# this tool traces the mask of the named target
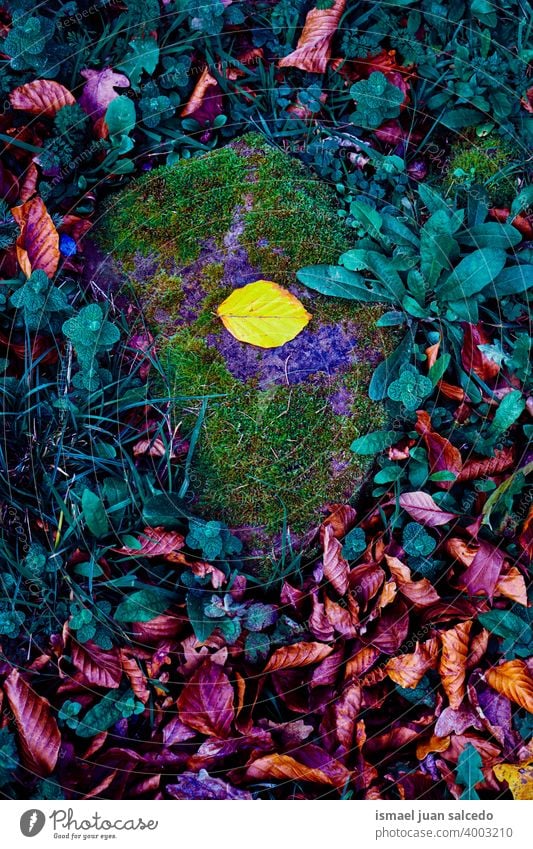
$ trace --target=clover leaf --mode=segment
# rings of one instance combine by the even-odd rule
[[[427,532],[423,526],[415,522],[409,522],[404,526],[403,533],[402,544],[404,549],[407,554],[415,556],[426,556],[432,553],[436,546],[436,542]]]
[[[351,86],[350,93],[356,103],[356,110],[351,116],[351,122],[366,129],[377,129],[384,121],[397,117],[400,113],[400,107],[404,99],[404,94],[400,89],[389,82],[382,72],[373,72],[367,80],[362,80]]]
[[[388,397],[395,401],[401,402],[407,410],[412,411],[416,410],[424,399],[430,395],[433,390],[433,385],[431,380],[427,377],[420,374],[412,365],[406,365],[397,379],[392,382],[389,386],[387,392]]]

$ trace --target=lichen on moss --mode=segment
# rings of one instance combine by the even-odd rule
[[[366,465],[351,454],[348,447],[357,436],[383,423],[383,408],[368,401],[367,388],[373,368],[388,345],[374,324],[382,309],[324,298],[300,285],[294,273],[304,265],[335,261],[350,245],[350,235],[337,214],[333,190],[314,179],[297,162],[256,135],[247,135],[222,149],[145,175],[119,197],[105,215],[99,240],[122,275],[126,275],[143,305],[152,328],[157,332],[162,357],[176,397],[189,397],[176,402],[175,413],[183,428],[194,428],[202,395],[210,398],[194,462],[193,483],[197,509],[207,516],[223,518],[230,526],[255,528],[257,542],[279,532],[285,514],[294,533],[303,535],[318,518],[322,503],[349,498],[363,481]],[[221,324],[215,309],[233,289],[259,279],[270,279],[289,289],[301,300],[314,318],[297,338],[277,349],[265,350],[236,341]]]

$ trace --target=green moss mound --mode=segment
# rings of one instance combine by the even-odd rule
[[[444,182],[445,186],[453,191],[466,192],[474,185],[483,187],[491,201],[501,206],[510,202],[516,194],[516,180],[514,176],[512,147],[498,136],[490,135],[483,138],[474,137],[456,144],[452,148]]]
[[[161,354],[176,395],[175,415],[185,430],[194,428],[203,395],[210,396],[195,458],[192,485],[198,510],[210,518],[222,518],[231,528],[249,528],[251,544],[262,550],[277,537],[285,519],[298,537],[319,521],[320,506],[355,495],[365,475],[365,465],[348,450],[352,440],[383,423],[382,408],[368,401],[367,388],[371,375],[386,346],[374,322],[382,310],[324,298],[297,283],[295,272],[304,265],[335,261],[350,245],[346,229],[337,215],[333,190],[315,180],[290,156],[267,145],[258,135],[248,135],[215,152],[150,172],[113,200],[100,227],[99,243],[108,253],[115,275],[118,271],[140,299],[153,331],[157,333]],[[234,340],[216,316],[216,309],[233,289],[259,279],[272,280],[296,293],[314,318],[295,340],[268,352]]]

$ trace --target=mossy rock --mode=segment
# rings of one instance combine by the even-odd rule
[[[267,551],[278,537],[285,518],[297,539],[319,521],[321,505],[353,497],[360,487],[368,466],[349,451],[352,440],[383,423],[383,409],[369,401],[367,391],[371,374],[388,344],[374,324],[382,309],[323,297],[299,284],[294,273],[304,265],[335,261],[354,241],[337,214],[334,191],[314,178],[285,153],[270,147],[257,135],[248,135],[222,149],[149,172],[112,200],[99,229],[99,243],[108,255],[99,275],[112,271],[133,288],[158,339],[161,356],[176,395],[190,397],[175,404],[176,417],[189,432],[194,426],[201,403],[199,396],[211,396],[194,460],[193,483],[196,510],[207,517],[221,519],[250,539],[248,549]],[[268,351],[235,340],[216,315],[216,309],[232,290],[259,279],[274,281],[294,293],[313,316],[307,327],[292,341]]]

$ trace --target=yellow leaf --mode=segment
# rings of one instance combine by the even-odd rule
[[[280,346],[296,337],[309,321],[311,316],[295,296],[275,283],[267,281],[260,280],[233,291],[218,308],[217,313],[227,330],[237,339],[263,348],[272,348]]]
[[[494,766],[493,770],[496,777],[499,781],[506,781],[515,800],[533,800],[533,760],[526,763],[515,765],[502,763]]]

